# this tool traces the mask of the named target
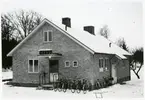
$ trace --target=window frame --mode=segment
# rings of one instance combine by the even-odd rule
[[[70,67],[71,63],[70,65],[70,61],[68,60],[65,61],[65,66],[66,68]],[[70,66],[66,66],[66,62],[69,62],[69,65]]]
[[[109,58],[105,58],[105,66],[104,66],[106,71],[108,71],[109,65]]]
[[[39,60],[38,59],[28,59],[28,73],[39,73],[39,69],[40,71],[39,67]],[[34,65],[35,60],[37,60],[38,62],[38,72],[36,72],[34,71],[35,63]],[[32,68],[32,72],[29,70],[30,66],[29,61],[32,60],[33,63]]]
[[[52,30],[48,30],[48,31],[44,31],[43,34],[43,42],[51,42],[53,41],[53,31]],[[45,32],[47,33],[47,41],[45,41]],[[51,32],[51,41],[49,39],[49,35],[50,33],[48,32]]]
[[[72,63],[73,67],[78,67],[78,61],[76,60],[75,59]],[[77,66],[74,66],[74,62],[77,62]]]
[[[104,71],[103,66],[104,68],[104,64],[103,61],[104,63],[103,58],[99,58],[99,72],[103,72]]]

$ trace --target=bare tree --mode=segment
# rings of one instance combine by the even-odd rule
[[[119,38],[116,42],[117,45],[123,49],[127,51],[129,51],[125,40],[124,38]]]
[[[12,35],[14,28],[12,24],[10,24],[10,22],[7,17],[6,15],[1,15],[1,27],[2,39],[8,40],[9,41],[13,34]]]
[[[39,14],[33,11],[24,11],[22,10],[18,12],[14,12],[5,14],[1,14],[1,26],[2,42],[2,64],[4,68],[9,68],[11,66],[12,62],[11,58],[10,58],[6,56],[19,42],[20,41],[26,37],[37,25],[39,25],[42,20],[42,16]]]
[[[129,60],[130,60],[130,67],[131,69],[137,77],[139,79],[140,79],[139,72],[142,67],[143,63],[143,48],[138,48],[140,49],[135,49],[132,53],[132,54]],[[117,45],[127,51],[129,51],[129,50],[125,41],[124,38],[119,38],[116,42]],[[139,65],[137,68],[137,64],[139,64]]]
[[[21,11],[10,13],[8,13],[4,16],[7,16],[7,18],[12,25],[13,25],[14,29],[14,30],[13,32],[18,34],[21,38],[22,39],[23,39],[38,25],[39,25],[42,20],[42,16],[39,14],[33,11],[29,11],[19,10]]]
[[[103,36],[108,39],[109,35],[110,35],[109,32],[108,25],[104,25],[100,30],[99,33],[102,37]]]
[[[133,55],[131,57],[130,62],[131,68],[137,77],[139,79],[140,79],[139,72],[141,69],[143,65],[143,48],[139,48],[133,51]],[[139,66],[137,68],[137,64],[138,62]]]

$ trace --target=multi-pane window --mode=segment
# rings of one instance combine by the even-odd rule
[[[102,72],[103,72],[103,59],[99,59],[99,71]]]
[[[52,54],[52,50],[40,50],[39,53],[40,55],[47,54]]]
[[[78,67],[78,62],[77,61],[73,61],[73,67]]]
[[[39,72],[38,60],[29,60],[29,61],[28,65],[29,63],[28,68],[28,72],[31,73],[35,73]]]
[[[65,61],[65,67],[70,67],[70,61]]]
[[[51,42],[52,40],[52,31],[48,30],[50,31],[45,31],[44,34],[44,42]]]

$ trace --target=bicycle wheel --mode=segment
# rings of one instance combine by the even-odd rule
[[[65,82],[64,84],[63,82],[62,87],[63,92],[66,92],[67,88],[66,90]]]
[[[87,92],[88,87],[85,83],[83,86],[83,93],[86,94]]]
[[[73,84],[71,87],[71,92],[74,93],[75,91],[75,86]]]
[[[76,89],[77,93],[80,93],[81,92],[81,88],[80,90],[79,85],[77,85]]]
[[[57,83],[54,83],[53,89],[56,93],[57,89]]]
[[[58,86],[58,91],[61,92],[62,90],[62,84],[60,82]]]

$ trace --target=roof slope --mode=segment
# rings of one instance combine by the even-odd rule
[[[88,31],[81,30],[77,30],[73,28],[67,28],[67,31],[64,30],[64,25],[57,22],[55,22],[55,24],[48,20],[49,19],[45,19],[40,23],[41,24],[37,26],[26,38],[13,49],[7,56],[12,56],[13,53],[30,37],[34,34],[35,34],[38,28],[39,28],[46,22],[50,24],[56,28],[69,37],[79,44],[81,45],[86,49],[93,53],[99,53],[114,54],[118,56],[123,59],[127,58],[123,55],[131,55],[131,54],[119,47],[115,44],[108,40],[102,36],[95,34],[97,35],[93,35],[87,32]],[[111,47],[109,47],[109,43],[111,43]]]

